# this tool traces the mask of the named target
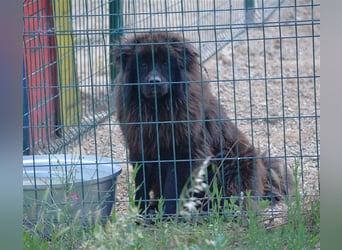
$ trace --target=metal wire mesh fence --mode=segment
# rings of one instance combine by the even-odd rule
[[[118,178],[116,185],[116,211],[126,211],[128,204],[128,189],[125,176],[131,174],[132,169],[128,164],[129,153],[115,113],[114,80],[119,72],[114,63],[115,59],[111,51],[118,43],[120,37],[154,31],[175,32],[186,38],[198,51],[201,65],[201,81],[207,83],[234,125],[243,132],[251,143],[273,157],[283,159],[286,166],[293,167],[295,160],[299,160],[300,172],[300,192],[309,195],[319,195],[319,167],[320,149],[319,130],[320,108],[320,63],[320,29],[319,0],[286,0],[206,1],[188,0],[157,1],[129,0],[125,1],[25,0],[23,7],[23,25],[24,69],[23,73],[24,105],[24,144],[23,153],[33,156],[32,164],[35,165],[34,155],[58,153],[85,156],[92,155],[96,166],[104,158],[111,159],[111,165],[121,164],[127,168]]]
[[[185,32],[187,38],[197,45],[201,52],[201,60],[205,61],[216,52],[225,45],[234,37],[245,31],[246,25],[259,24],[268,19],[271,14],[276,10],[281,1],[233,1],[201,1],[192,0],[188,1],[127,1],[123,3],[125,32],[129,33],[134,32],[144,32],[152,30],[165,30],[179,32]],[[216,42],[215,46],[210,42],[215,37]]]

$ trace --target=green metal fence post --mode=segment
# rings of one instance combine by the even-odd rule
[[[112,46],[115,41],[118,40],[121,35],[122,31],[123,22],[122,5],[121,0],[114,0],[109,2],[109,14],[110,44],[110,51],[112,48]],[[114,66],[114,58],[112,54],[110,54],[110,75],[111,83],[113,83],[115,78],[117,74],[116,70]],[[113,90],[114,86],[113,84],[111,88]]]
[[[256,4],[255,1],[257,0],[245,0],[245,14],[246,12],[245,19],[246,25],[254,24],[255,20],[254,21],[255,11],[256,11],[255,8]]]

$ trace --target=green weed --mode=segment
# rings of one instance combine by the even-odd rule
[[[318,198],[310,196],[303,196],[299,191],[297,179],[295,184],[296,194],[292,197],[288,197],[285,202],[287,209],[270,213],[268,211],[272,210],[268,202],[260,201],[255,211],[254,201],[248,192],[240,197],[235,197],[232,202],[218,200],[212,207],[212,211],[202,220],[186,220],[182,222],[162,220],[162,213],[156,216],[153,224],[139,223],[143,221],[134,202],[134,193],[136,189],[133,184],[134,172],[131,179],[126,179],[130,190],[129,194],[130,198],[129,210],[123,215],[117,215],[113,212],[112,218],[105,223],[96,222],[90,227],[79,230],[76,222],[66,226],[62,225],[53,226],[51,238],[44,238],[35,230],[24,228],[24,249],[313,249],[319,241],[320,225],[320,202]],[[181,205],[187,210],[182,215],[191,215],[186,218],[194,218],[193,215],[198,215],[195,210],[190,210],[191,206],[184,205],[187,201],[188,195],[183,193]],[[214,196],[220,197],[221,192],[214,183],[211,191]],[[246,198],[247,209],[243,211],[238,201]],[[298,161],[294,167],[294,176],[298,177]],[[162,198],[158,205],[161,212],[163,203]],[[186,192],[190,195],[195,189]],[[218,204],[223,204],[224,211]]]

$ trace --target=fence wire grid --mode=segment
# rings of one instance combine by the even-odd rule
[[[119,1],[71,0],[24,0],[23,7],[23,99],[24,104],[23,125],[23,153],[34,170],[29,183],[34,183],[34,200],[39,198],[39,166],[47,167],[51,175],[51,166],[62,163],[64,155],[69,155],[82,170],[86,165],[95,166],[95,193],[103,192],[98,172],[102,165],[110,166],[113,173],[118,166],[122,166],[122,171],[115,181],[115,211],[122,213],[128,210],[128,188],[125,175],[131,175],[132,169],[128,161],[128,154],[115,112],[114,80],[118,73],[114,65],[114,58],[110,52],[120,37],[154,31],[169,31],[176,32],[187,38],[198,50],[200,62],[203,66],[201,73],[207,77],[207,82],[227,113],[229,117],[254,145],[273,156],[284,159],[286,165],[292,168],[298,159],[299,166],[300,193],[319,197],[320,189],[320,45],[320,2],[316,0],[228,0],[202,1],[194,0],[150,1],[136,0]],[[71,197],[86,200],[84,173],[78,182],[83,183],[80,193]],[[104,202],[102,197],[94,195],[94,203]],[[54,181],[45,180],[47,186],[53,187]],[[66,167],[68,161],[66,156],[62,165]],[[88,161],[88,156],[92,156],[93,164]],[[48,159],[42,164],[42,155]],[[68,178],[62,175],[68,183]]]

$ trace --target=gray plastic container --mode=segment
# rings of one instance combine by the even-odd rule
[[[43,218],[50,220],[58,221],[56,216],[61,215],[68,219],[78,218],[92,221],[96,218],[104,217],[110,215],[112,209],[115,203],[116,180],[122,169],[120,164],[114,162],[109,158],[96,158],[93,156],[84,156],[66,155],[63,154],[59,155],[33,155],[23,157],[23,180],[24,202],[24,222],[33,223]]]

